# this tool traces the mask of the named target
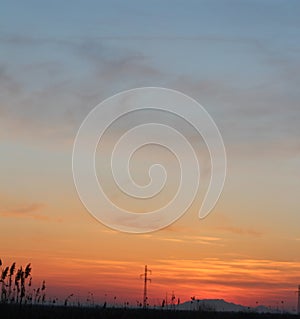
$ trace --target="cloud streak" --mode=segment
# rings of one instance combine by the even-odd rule
[[[300,269],[300,261],[282,261],[278,260],[241,258],[227,260],[216,258],[192,259],[164,258],[153,261],[148,265],[152,272],[152,282],[149,288],[149,296],[152,302],[157,298],[164,298],[165,291],[174,290],[176,295],[183,301],[188,300],[194,295],[199,298],[225,298],[226,300],[240,302],[246,304],[255,304],[257,296],[261,296],[260,303],[275,303],[283,298],[287,304],[293,304],[293,293]],[[77,288],[81,285],[97,287],[95,294],[101,296],[108,292],[117,296],[121,300],[125,299],[135,301],[142,293],[142,283],[139,279],[139,274],[143,272],[143,265],[138,261],[133,260],[127,261],[115,259],[63,258],[54,258],[47,267],[51,269],[48,274],[53,285],[58,286],[62,289],[61,280],[66,284],[65,290],[71,287]],[[84,282],[79,281],[82,276],[86,277]],[[93,274],[92,278],[84,275],[88,273]]]
[[[31,203],[21,206],[17,206],[6,209],[4,208],[0,209],[0,216],[8,218],[20,218],[31,219],[41,221],[49,221],[50,217],[46,215],[42,212],[45,208],[45,204],[39,203]]]

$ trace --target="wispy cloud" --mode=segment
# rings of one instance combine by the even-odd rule
[[[177,296],[181,296],[182,300],[188,299],[193,295],[202,298],[222,298],[244,302],[255,301],[258,295],[270,300],[280,298],[284,295],[286,300],[292,301],[294,297],[295,282],[297,282],[300,269],[300,261],[283,261],[267,259],[258,259],[242,258],[224,260],[217,258],[187,259],[171,258],[167,259],[163,258],[151,262],[148,266],[152,271],[151,277],[152,281],[149,291],[149,298],[163,297],[165,291],[174,290]],[[143,272],[143,264],[135,260],[130,261],[118,260],[116,255],[116,260],[106,259],[59,258],[52,261],[53,265],[48,265],[51,269],[49,274],[54,285],[61,285],[60,278],[66,286],[77,287],[83,284],[87,287],[99,283],[97,290],[103,293],[111,291],[122,298],[134,299],[141,294],[142,283],[138,276]],[[84,283],[79,281],[82,275],[86,277]],[[85,276],[88,272],[93,276]],[[59,264],[59,268],[55,265]]]
[[[29,50],[41,50],[42,61],[29,60],[18,66],[18,74],[4,62],[0,71],[0,77],[2,101],[0,105],[1,121],[4,127],[10,127],[10,138],[14,135],[26,137],[25,132],[35,138],[52,137],[71,142],[82,120],[92,107],[105,98],[122,90],[138,86],[160,85],[178,89],[200,99],[209,106],[210,110],[227,139],[242,141],[257,140],[264,136],[264,141],[278,152],[278,143],[284,148],[283,153],[287,153],[288,149],[294,152],[297,144],[298,124],[300,114],[297,105],[299,96],[296,83],[297,71],[300,67],[299,59],[286,54],[285,50],[277,51],[269,46],[260,39],[234,38],[218,36],[207,36],[191,37],[190,41],[199,41],[221,43],[232,45],[242,44],[257,53],[256,60],[251,60],[253,69],[259,69],[267,64],[278,77],[270,77],[268,68],[264,72],[267,77],[259,84],[238,85],[244,81],[226,81],[214,73],[203,76],[193,73],[172,71],[157,66],[153,61],[153,56],[146,51],[129,48],[124,41],[120,41],[117,48],[109,38],[96,37],[58,38],[44,37],[36,38],[24,35],[0,35],[5,46],[26,46]],[[46,45],[50,52],[60,49],[61,55],[54,60],[42,51]],[[21,74],[27,74],[30,80],[22,78]],[[285,137],[290,137],[287,145]],[[74,72],[74,65],[78,66]],[[238,71],[236,76],[240,76]]]
[[[262,232],[248,228],[243,227],[229,226],[220,226],[222,227],[218,227],[218,229],[235,234],[242,235],[247,235],[251,236],[258,237],[262,236]]]
[[[2,217],[15,218],[26,218],[43,221],[48,221],[50,220],[49,216],[48,216],[43,213],[43,209],[45,208],[45,204],[39,203],[29,203],[31,204],[26,204],[22,206],[17,206],[6,209],[4,208],[0,209],[0,214]]]
[[[0,105],[1,126],[11,133],[5,138],[12,138],[16,137],[40,139],[47,138],[63,141],[72,141],[80,124],[91,108],[102,100],[122,90],[137,86],[150,85],[155,79],[159,80],[162,76],[161,71],[150,63],[147,56],[140,52],[123,48],[117,50],[109,44],[99,40],[80,39],[74,40],[44,39],[30,39],[19,36],[6,39],[5,43],[17,45],[22,47],[26,45],[28,50],[41,50],[41,62],[29,58],[13,70],[4,60],[0,66],[0,91],[2,98]],[[60,48],[61,56],[54,60],[49,56],[44,54],[43,48],[46,44],[51,52]],[[21,74],[27,74],[26,79]],[[69,63],[65,61],[73,61]]]
[[[221,240],[223,239],[219,237],[202,236],[194,235],[185,235],[183,234],[175,237],[155,236],[153,238],[154,240],[163,241],[174,242],[172,243],[193,244],[212,245],[222,245]]]

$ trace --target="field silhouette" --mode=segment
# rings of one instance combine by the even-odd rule
[[[4,319],[38,319],[42,318],[46,319],[51,318],[62,319],[66,319],[70,318],[75,319],[92,319],[96,318],[111,319],[155,319],[159,318],[174,319],[194,319],[198,318],[209,319],[237,319],[244,318],[248,319],[257,318],[265,319],[288,318],[300,318],[300,315],[284,314],[268,314],[246,313],[214,312],[198,311],[184,311],[166,310],[144,309],[140,309],[108,308],[104,309],[101,307],[86,307],[82,306],[78,307],[68,306],[29,305],[18,305],[0,304],[0,317]]]

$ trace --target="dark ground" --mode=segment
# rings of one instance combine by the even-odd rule
[[[0,304],[0,319],[71,319],[92,319],[96,318],[103,319],[158,319],[194,319],[198,318],[205,319],[238,319],[243,318],[250,319],[254,318],[265,319],[278,319],[283,318],[300,319],[300,315],[280,314],[266,314],[244,313],[233,313],[211,312],[185,311],[173,311],[130,309],[117,309],[110,308],[106,309],[98,308],[74,307],[52,306],[25,306]]]

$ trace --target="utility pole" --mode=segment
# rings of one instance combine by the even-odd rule
[[[144,309],[147,308],[147,299],[148,301],[147,292],[147,284],[149,280],[151,283],[151,279],[148,278],[148,273],[152,274],[152,271],[147,268],[147,265],[145,265],[145,269],[144,274],[141,274],[140,277],[144,279],[144,288],[143,303],[143,307]]]

